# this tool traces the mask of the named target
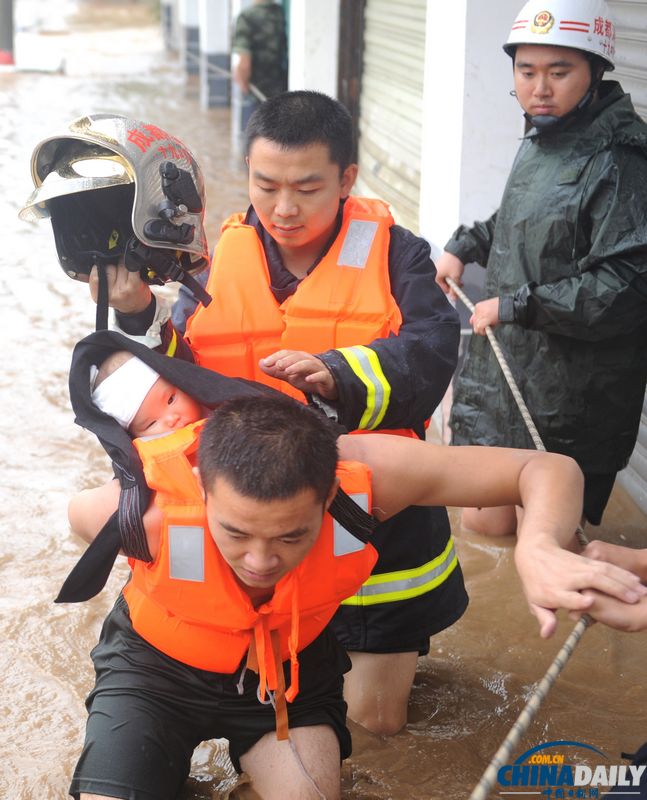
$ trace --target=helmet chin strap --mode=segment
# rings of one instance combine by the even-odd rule
[[[104,264],[97,263],[98,285],[98,291],[96,307],[95,327],[96,331],[104,330],[108,330],[108,324],[109,292],[107,279],[106,268]]]

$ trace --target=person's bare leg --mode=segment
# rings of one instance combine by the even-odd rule
[[[290,729],[290,741],[278,741],[274,732],[264,735],[240,760],[241,767],[251,780],[254,791],[265,800],[339,800],[341,795],[341,776],[339,742],[332,728],[326,725]]]
[[[461,524],[464,529],[488,536],[500,536],[516,534],[517,526],[517,510],[515,506],[502,506],[498,507],[478,508],[463,508],[461,518]]]
[[[386,736],[396,734],[407,722],[408,702],[415,674],[418,656],[417,652],[378,654],[352,651],[348,653],[353,664],[352,669],[344,678],[344,698],[348,705],[348,717],[373,733]]]

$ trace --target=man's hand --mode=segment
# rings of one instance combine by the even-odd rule
[[[642,597],[637,603],[630,605],[617,599],[596,591],[588,590],[582,593],[591,603],[586,612],[594,619],[613,628],[627,632],[635,632],[647,630],[647,597]],[[589,558],[603,561],[633,572],[643,581],[647,581],[647,549],[635,549],[595,540],[589,543],[582,553]],[[577,612],[572,612],[568,615],[573,619],[577,619]]]
[[[637,575],[642,581],[647,583],[647,549],[637,549],[596,540],[592,540],[585,548],[582,554],[592,559],[605,561],[632,572]]]
[[[530,543],[519,541],[515,550],[515,562],[531,612],[535,615],[538,621],[542,638],[548,638],[554,633],[556,626],[555,610],[561,608],[575,612],[577,617],[582,613],[589,613],[596,603],[596,592],[617,602],[627,609],[633,609],[635,604],[647,603],[647,588],[642,586],[638,577],[622,568],[567,551],[553,542],[542,542],[534,538]]]
[[[598,592],[588,590],[582,593],[585,598],[592,601],[585,612],[595,620],[618,630],[626,632],[639,632],[647,630],[647,598],[643,597],[636,604],[628,604]],[[568,616],[573,620],[577,620],[580,615],[573,610]]]
[[[464,270],[464,263],[458,258],[445,250],[435,262],[437,272],[436,277],[436,281],[442,290],[453,299],[457,299],[456,295],[445,279],[450,278],[460,287],[463,287],[462,277]]]
[[[259,365],[263,372],[270,376],[287,382],[302,392],[316,394],[327,400],[333,401],[339,398],[334,378],[322,360],[311,354],[303,351],[285,350],[280,350],[259,361]]]
[[[139,272],[131,272],[122,265],[107,265],[106,272],[108,290],[109,306],[123,314],[134,314],[145,310],[151,302],[152,293],[150,287],[141,278]],[[97,302],[99,282],[97,266],[90,271],[89,282],[91,296],[95,303]]]
[[[475,310],[469,321],[473,328],[474,333],[482,336],[486,335],[486,327],[494,328],[499,322],[499,297],[488,299],[475,304]]]

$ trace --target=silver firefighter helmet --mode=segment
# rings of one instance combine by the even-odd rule
[[[122,259],[131,271],[140,271],[144,279],[154,283],[178,280],[201,271],[208,265],[208,248],[204,227],[205,195],[202,174],[192,154],[183,143],[155,125],[115,114],[97,113],[74,120],[64,133],[48,138],[38,144],[32,155],[31,170],[35,188],[19,214],[22,220],[32,221],[49,217],[52,223],[59,261],[69,277],[84,279],[95,264],[118,263]]]

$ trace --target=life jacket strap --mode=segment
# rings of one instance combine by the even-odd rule
[[[328,510],[332,517],[356,538],[365,543],[369,542],[371,537],[378,523],[377,519],[363,509],[340,487],[337,492]]]
[[[285,682],[281,659],[279,635],[277,630],[272,630],[270,634],[271,643],[274,661],[277,673],[277,686],[274,695],[274,705],[276,720],[276,734],[279,741],[289,739],[289,729],[287,707],[286,703]]]
[[[299,631],[299,607],[298,582],[294,580],[292,590],[291,625],[290,634],[288,640],[288,645],[290,656],[291,669],[290,676],[290,686],[286,693],[286,698],[288,702],[292,702],[298,694],[299,688],[299,668],[298,653]]]
[[[255,627],[254,634],[251,638],[245,668],[259,674],[259,684],[257,693],[259,701],[264,704],[271,701],[275,711],[276,721],[276,734],[278,740],[287,740],[289,736],[289,730],[284,675],[282,666],[279,635],[277,630],[269,631],[269,647],[266,648],[265,631],[260,629],[264,627],[261,623]],[[268,671],[275,680],[268,687]],[[271,658],[271,666],[269,670],[266,661],[266,657]],[[266,694],[270,695],[270,700],[266,701]]]

